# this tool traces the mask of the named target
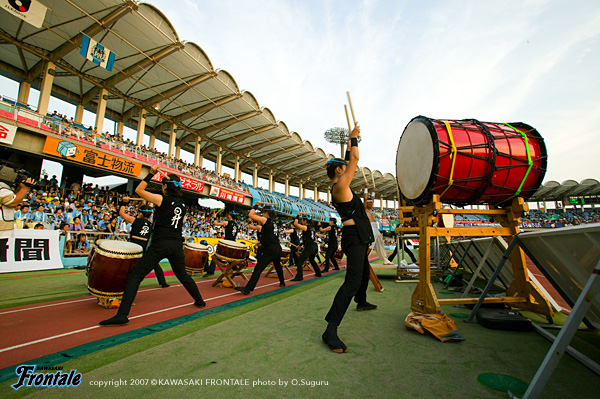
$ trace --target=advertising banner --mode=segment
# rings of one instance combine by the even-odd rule
[[[182,189],[185,189],[201,193],[205,187],[205,183],[201,181],[190,178],[184,176],[178,175],[181,179]],[[165,178],[166,176],[165,172],[159,172],[153,176],[152,181],[161,182],[164,176]]]
[[[245,195],[226,189],[215,186],[212,186],[210,190],[210,196],[218,198],[222,200],[230,201],[238,203],[243,204],[245,199]]]
[[[95,149],[91,149],[69,141],[58,138],[51,137],[47,137],[43,150],[44,153],[50,155],[67,159],[80,163],[84,166],[93,166],[138,177],[141,171],[142,164],[125,158],[121,158]]]
[[[12,145],[16,134],[17,128],[17,126],[9,124],[4,122],[0,122],[0,143],[10,145]]]
[[[60,231],[54,230],[15,229],[10,232],[10,236],[0,238],[0,273],[30,271],[39,270],[58,269],[63,267],[59,251],[59,237]]]

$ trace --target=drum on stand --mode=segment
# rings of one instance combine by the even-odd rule
[[[334,255],[335,258],[338,263],[339,265],[339,263],[342,259],[344,255],[343,251],[339,246]]]
[[[243,243],[236,242],[236,241],[226,240],[222,240],[218,241],[214,255],[222,261],[230,262],[242,260],[248,260],[250,252],[247,246]]]
[[[286,265],[289,261],[290,259],[291,249],[286,246],[282,244],[281,245],[282,253],[281,255],[280,262],[282,266]]]
[[[474,120],[437,120],[420,116],[410,121],[404,130],[398,145],[396,164],[396,176],[401,194],[410,205],[422,205],[428,203],[434,194],[440,195],[440,202],[461,206],[475,204],[485,204],[500,205],[517,196],[527,199],[538,189],[544,177],[547,164],[547,153],[543,138],[534,128],[523,123],[508,124],[481,122]]]
[[[184,253],[184,258],[185,268],[188,274],[192,276],[196,274],[201,274],[206,266],[208,261],[209,254],[208,250],[208,246],[200,244],[186,242],[183,247]]]
[[[137,244],[128,242],[103,239],[97,240],[88,257],[86,269],[88,280],[87,287],[89,292],[98,298],[109,299],[118,298],[122,297],[127,282],[128,276],[143,254],[143,250],[141,246]]]

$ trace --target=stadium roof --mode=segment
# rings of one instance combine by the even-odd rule
[[[0,72],[19,81],[28,81],[39,88],[47,60],[56,64],[52,95],[75,104],[83,104],[87,109],[95,111],[102,87],[108,91],[106,117],[136,128],[143,110],[146,114],[146,133],[154,132],[157,138],[168,140],[172,126],[176,126],[177,143],[193,153],[197,137],[201,138],[201,155],[215,161],[219,147],[223,148],[222,163],[233,168],[238,155],[242,172],[253,174],[254,162],[258,163],[258,176],[268,179],[271,169],[277,182],[284,183],[287,174],[293,186],[303,182],[306,188],[313,188],[316,183],[323,192],[329,184],[324,168],[325,161],[331,156],[293,132],[267,108],[262,106],[250,92],[241,90],[228,72],[214,68],[209,58],[198,44],[181,39],[173,26],[160,10],[151,4],[127,0],[39,0],[48,7],[43,27],[39,29],[6,12],[2,13]],[[79,54],[83,33],[117,54],[112,73],[96,65]],[[397,196],[395,176],[366,168],[362,171],[370,183],[374,180],[380,196],[389,200]],[[363,174],[359,172],[355,176],[352,187],[358,189],[364,186]]]
[[[574,180],[565,180],[562,184],[555,181],[549,181],[543,184],[533,195],[529,200],[531,202],[540,201],[561,201],[568,197],[577,196],[600,195],[600,182],[595,179],[585,179],[579,183]]]

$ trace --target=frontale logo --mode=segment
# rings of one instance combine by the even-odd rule
[[[57,370],[54,372],[47,372],[35,373],[37,365],[19,365],[15,371],[18,377],[17,383],[10,385],[13,389],[17,390],[23,387],[57,387],[61,388],[66,387],[75,387],[81,384],[82,373],[78,373],[76,369],[72,369],[67,373],[62,372],[62,370]]]
[[[31,5],[31,0],[8,0],[9,5],[13,7],[16,10],[20,12],[24,13],[28,11]]]

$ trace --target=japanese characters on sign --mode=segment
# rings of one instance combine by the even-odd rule
[[[8,145],[12,145],[16,134],[17,126],[2,122],[0,122],[0,143],[6,144]]]
[[[230,201],[238,203],[243,204],[245,199],[245,195],[229,190],[215,186],[212,186],[210,192],[210,196],[216,197],[223,200]]]
[[[198,192],[202,192],[204,188],[205,184],[204,182],[183,176],[179,176],[181,180],[182,189],[185,189]],[[166,175],[162,172],[159,172],[153,176],[152,181],[161,182]]]
[[[142,164],[94,149],[85,147],[68,141],[52,137],[47,137],[43,150],[44,153],[51,155],[70,159],[88,166],[94,166],[109,170],[134,176],[140,175]]]
[[[9,237],[4,237],[0,238],[0,273],[63,268],[59,250],[59,236],[60,232],[56,230],[30,230],[14,229]]]

